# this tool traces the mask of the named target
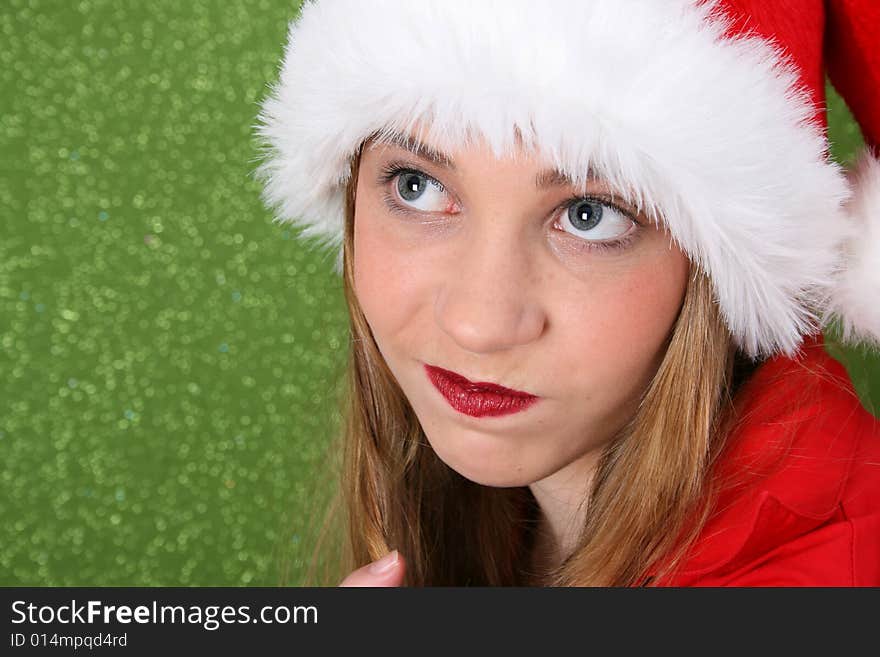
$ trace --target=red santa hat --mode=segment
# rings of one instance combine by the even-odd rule
[[[336,272],[341,272],[345,185],[350,175],[349,159],[366,137],[409,133],[447,152],[479,135],[499,157],[522,145],[538,149],[577,184],[589,173],[602,177],[666,227],[679,246],[709,275],[724,319],[741,351],[754,358],[797,353],[802,340],[838,317],[847,341],[880,344],[880,162],[867,150],[849,175],[830,159],[825,134],[825,69],[850,106],[871,148],[880,141],[880,8],[875,0],[786,1],[780,0],[454,0],[424,3],[407,0],[306,0],[299,17],[290,23],[279,80],[262,104],[257,127],[263,158],[255,173],[276,220],[299,227],[299,235],[337,253]]]

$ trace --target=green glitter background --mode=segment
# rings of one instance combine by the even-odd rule
[[[295,240],[289,228],[272,223],[252,176],[258,154],[253,128],[260,102],[276,79],[288,24],[299,4],[291,0],[228,1],[4,0],[0,9],[0,361],[0,585],[154,586],[299,584],[314,543],[308,529],[323,508],[330,487],[322,478],[326,446],[338,423],[335,401],[345,357],[347,323],[340,281],[327,260]],[[846,364],[867,407],[880,400],[879,359],[841,348],[831,340],[828,350]],[[861,139],[839,98],[830,98],[834,157],[848,163]]]

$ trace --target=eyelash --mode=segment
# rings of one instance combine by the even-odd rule
[[[632,221],[634,226],[625,236],[612,240],[590,242],[571,235],[565,231],[561,231],[573,238],[575,244],[575,248],[582,252],[599,252],[604,253],[624,250],[634,242],[642,227],[640,223],[634,218],[632,210],[623,207],[611,198],[593,195],[572,197],[563,202],[553,210],[554,214],[584,200],[591,200],[613,208],[621,213]],[[423,171],[401,162],[391,162],[382,168],[378,182],[385,190],[383,197],[386,204],[391,212],[405,216],[411,216],[419,213],[399,204],[388,191],[387,186],[394,178],[403,173],[412,173],[423,176],[437,185],[440,191],[445,191],[445,186],[433,177]]]

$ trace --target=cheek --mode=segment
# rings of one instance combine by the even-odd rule
[[[392,361],[386,345],[392,337],[401,334],[418,316],[418,302],[424,297],[423,285],[418,277],[421,270],[416,264],[413,250],[403,249],[396,243],[394,234],[382,223],[388,220],[367,202],[356,205],[354,228],[354,257],[353,261],[355,294],[377,342],[387,359]]]
[[[601,298],[597,300],[601,307],[595,309],[598,316],[603,318],[599,325],[604,333],[618,336],[617,341],[623,341],[631,345],[634,349],[659,347],[670,331],[679,312],[684,295],[688,268],[685,259],[669,256],[652,266],[643,267],[627,272],[605,290]]]
[[[665,352],[666,343],[679,313],[684,296],[689,268],[687,258],[678,250],[660,254],[637,267],[618,272],[611,278],[599,277],[587,288],[578,287],[582,294],[565,305],[568,310],[559,322],[566,334],[564,341],[573,346],[555,365],[559,372],[571,371],[578,381],[576,386],[597,403],[594,407],[612,412],[625,406],[631,410],[631,402],[641,394],[655,373]]]

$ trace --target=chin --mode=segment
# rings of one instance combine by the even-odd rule
[[[457,467],[453,464],[447,463],[447,465],[463,477],[473,482],[487,487],[500,488],[521,487],[530,485],[535,479],[521,475],[517,476],[513,476],[510,472],[501,472],[478,468],[469,468]]]
[[[427,435],[429,443],[440,460],[461,476],[475,483],[485,486],[502,488],[526,486],[540,479],[532,470],[511,457],[508,450],[479,449],[473,441],[468,445],[461,445],[456,449],[443,442],[434,440]]]

